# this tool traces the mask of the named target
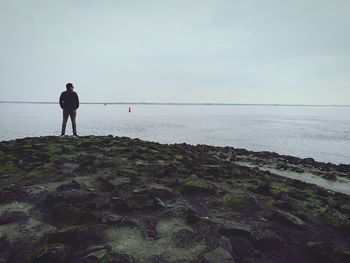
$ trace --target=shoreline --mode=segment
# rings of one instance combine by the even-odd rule
[[[339,262],[350,259],[350,194],[334,187],[337,182],[341,185],[350,183],[350,165],[339,165],[317,162],[310,158],[300,158],[268,152],[253,152],[241,149],[203,145],[173,144],[163,144],[124,137],[102,136],[67,137],[45,136],[20,139],[0,142],[0,257],[11,262],[42,262],[46,259],[68,262],[108,262],[116,261],[129,262],[264,262],[276,260],[280,262],[321,262]],[[301,181],[310,175],[320,185],[327,183],[334,188],[327,189]]]

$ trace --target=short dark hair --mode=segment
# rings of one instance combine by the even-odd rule
[[[67,89],[72,88],[73,88],[73,84],[71,83],[67,83],[66,86]]]

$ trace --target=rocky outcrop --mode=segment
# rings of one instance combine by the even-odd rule
[[[265,171],[258,167],[268,164],[278,170],[306,173],[311,171],[329,180],[350,176],[349,166],[319,163],[310,158],[303,159],[266,152],[256,153],[241,149],[200,145],[195,146],[184,144],[166,145],[123,137],[103,136],[88,136],[79,138],[54,137],[28,138],[0,143],[0,262],[192,262],[229,262],[348,262],[350,247],[350,197],[299,181],[281,177],[270,171]],[[255,166],[245,165],[248,161]]]

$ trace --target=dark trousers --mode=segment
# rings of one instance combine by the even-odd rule
[[[63,115],[62,130],[61,134],[65,134],[66,126],[67,121],[69,117],[70,117],[72,125],[73,133],[74,134],[76,134],[76,110],[63,110]]]

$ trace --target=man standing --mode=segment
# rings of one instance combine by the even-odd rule
[[[79,99],[77,93],[73,91],[74,87],[72,83],[67,83],[66,86],[66,91],[62,92],[59,101],[60,105],[63,110],[63,118],[61,136],[65,135],[66,125],[69,116],[71,118],[73,133],[74,136],[78,136],[76,130],[76,111],[79,107]]]

